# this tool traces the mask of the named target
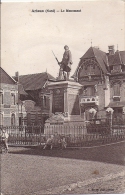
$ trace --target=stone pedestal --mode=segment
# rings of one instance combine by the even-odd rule
[[[69,116],[70,115],[80,115],[79,102],[79,90],[81,89],[81,85],[79,83],[68,81],[60,81],[58,82],[53,82],[48,85],[48,89],[49,89],[51,94],[50,107],[50,114],[53,113],[53,114],[60,113],[64,113]]]
[[[57,81],[55,82],[51,82],[48,84],[48,88],[50,91],[51,96],[50,99],[50,115],[49,119],[46,120],[45,127],[45,133],[49,131],[49,132],[53,129],[54,129],[55,127],[57,132],[59,128],[62,129],[64,129],[67,128],[67,132],[71,127],[72,131],[72,132],[77,131],[77,128],[81,127],[80,133],[86,133],[84,127],[83,129],[84,124],[84,120],[80,115],[79,93],[79,92],[82,86],[78,83],[73,81]],[[74,126],[76,130],[73,130]],[[51,130],[47,130],[47,128],[50,129],[52,129]],[[64,130],[62,130],[63,132],[64,133],[65,133]]]

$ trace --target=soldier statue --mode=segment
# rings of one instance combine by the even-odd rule
[[[65,51],[63,55],[62,61],[57,63],[60,65],[59,75],[58,80],[64,80],[62,79],[66,80],[70,80],[69,79],[71,68],[71,66],[73,62],[72,61],[72,56],[68,46],[66,44],[64,47]]]

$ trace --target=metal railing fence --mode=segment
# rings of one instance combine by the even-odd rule
[[[82,133],[85,126],[69,126],[65,127],[61,125],[56,127],[56,125],[52,127],[54,128],[47,126],[47,130],[45,135],[44,130],[45,130],[43,126],[7,126],[3,127],[7,132],[9,135],[8,143],[11,145],[44,145],[44,144],[51,135],[64,137],[68,147],[78,147],[95,145],[109,143],[118,141],[123,140],[125,140],[125,125],[121,125],[113,126],[111,130],[109,126],[98,126],[98,128],[94,125],[88,128],[86,134]]]

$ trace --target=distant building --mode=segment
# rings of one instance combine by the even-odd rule
[[[86,120],[90,120],[91,119],[91,115],[89,112],[90,108],[94,108],[97,112],[96,116],[97,118],[101,118],[106,117],[106,108],[109,107],[113,108],[114,111],[113,116],[113,122],[116,123],[116,122],[121,124],[121,123],[125,122],[125,51],[118,51],[118,49],[115,53],[114,46],[109,46],[109,53],[106,53],[100,50],[99,48],[95,47],[90,47],[87,51],[80,59],[80,61],[76,70],[73,76],[72,77],[78,82],[83,85],[80,95],[80,105],[81,115],[83,115],[85,111]]]
[[[24,75],[20,75],[20,77],[17,73],[14,78],[18,81],[19,95],[19,103],[20,111],[22,109],[22,114],[20,114],[20,117],[19,122],[21,126],[21,124],[30,125],[37,125],[44,124],[46,119],[49,117],[49,98],[50,94],[47,88],[47,85],[50,79],[54,80],[56,79],[49,74],[49,73],[44,72],[42,73],[32,74]],[[25,110],[26,114],[23,118],[23,107],[25,107]]]
[[[17,82],[4,71],[3,68],[0,67],[0,126],[14,126],[19,124],[18,115],[18,104],[17,106],[18,98],[18,89]]]

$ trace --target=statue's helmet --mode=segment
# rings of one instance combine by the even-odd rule
[[[67,47],[70,48],[66,45],[65,44],[64,49]]]

